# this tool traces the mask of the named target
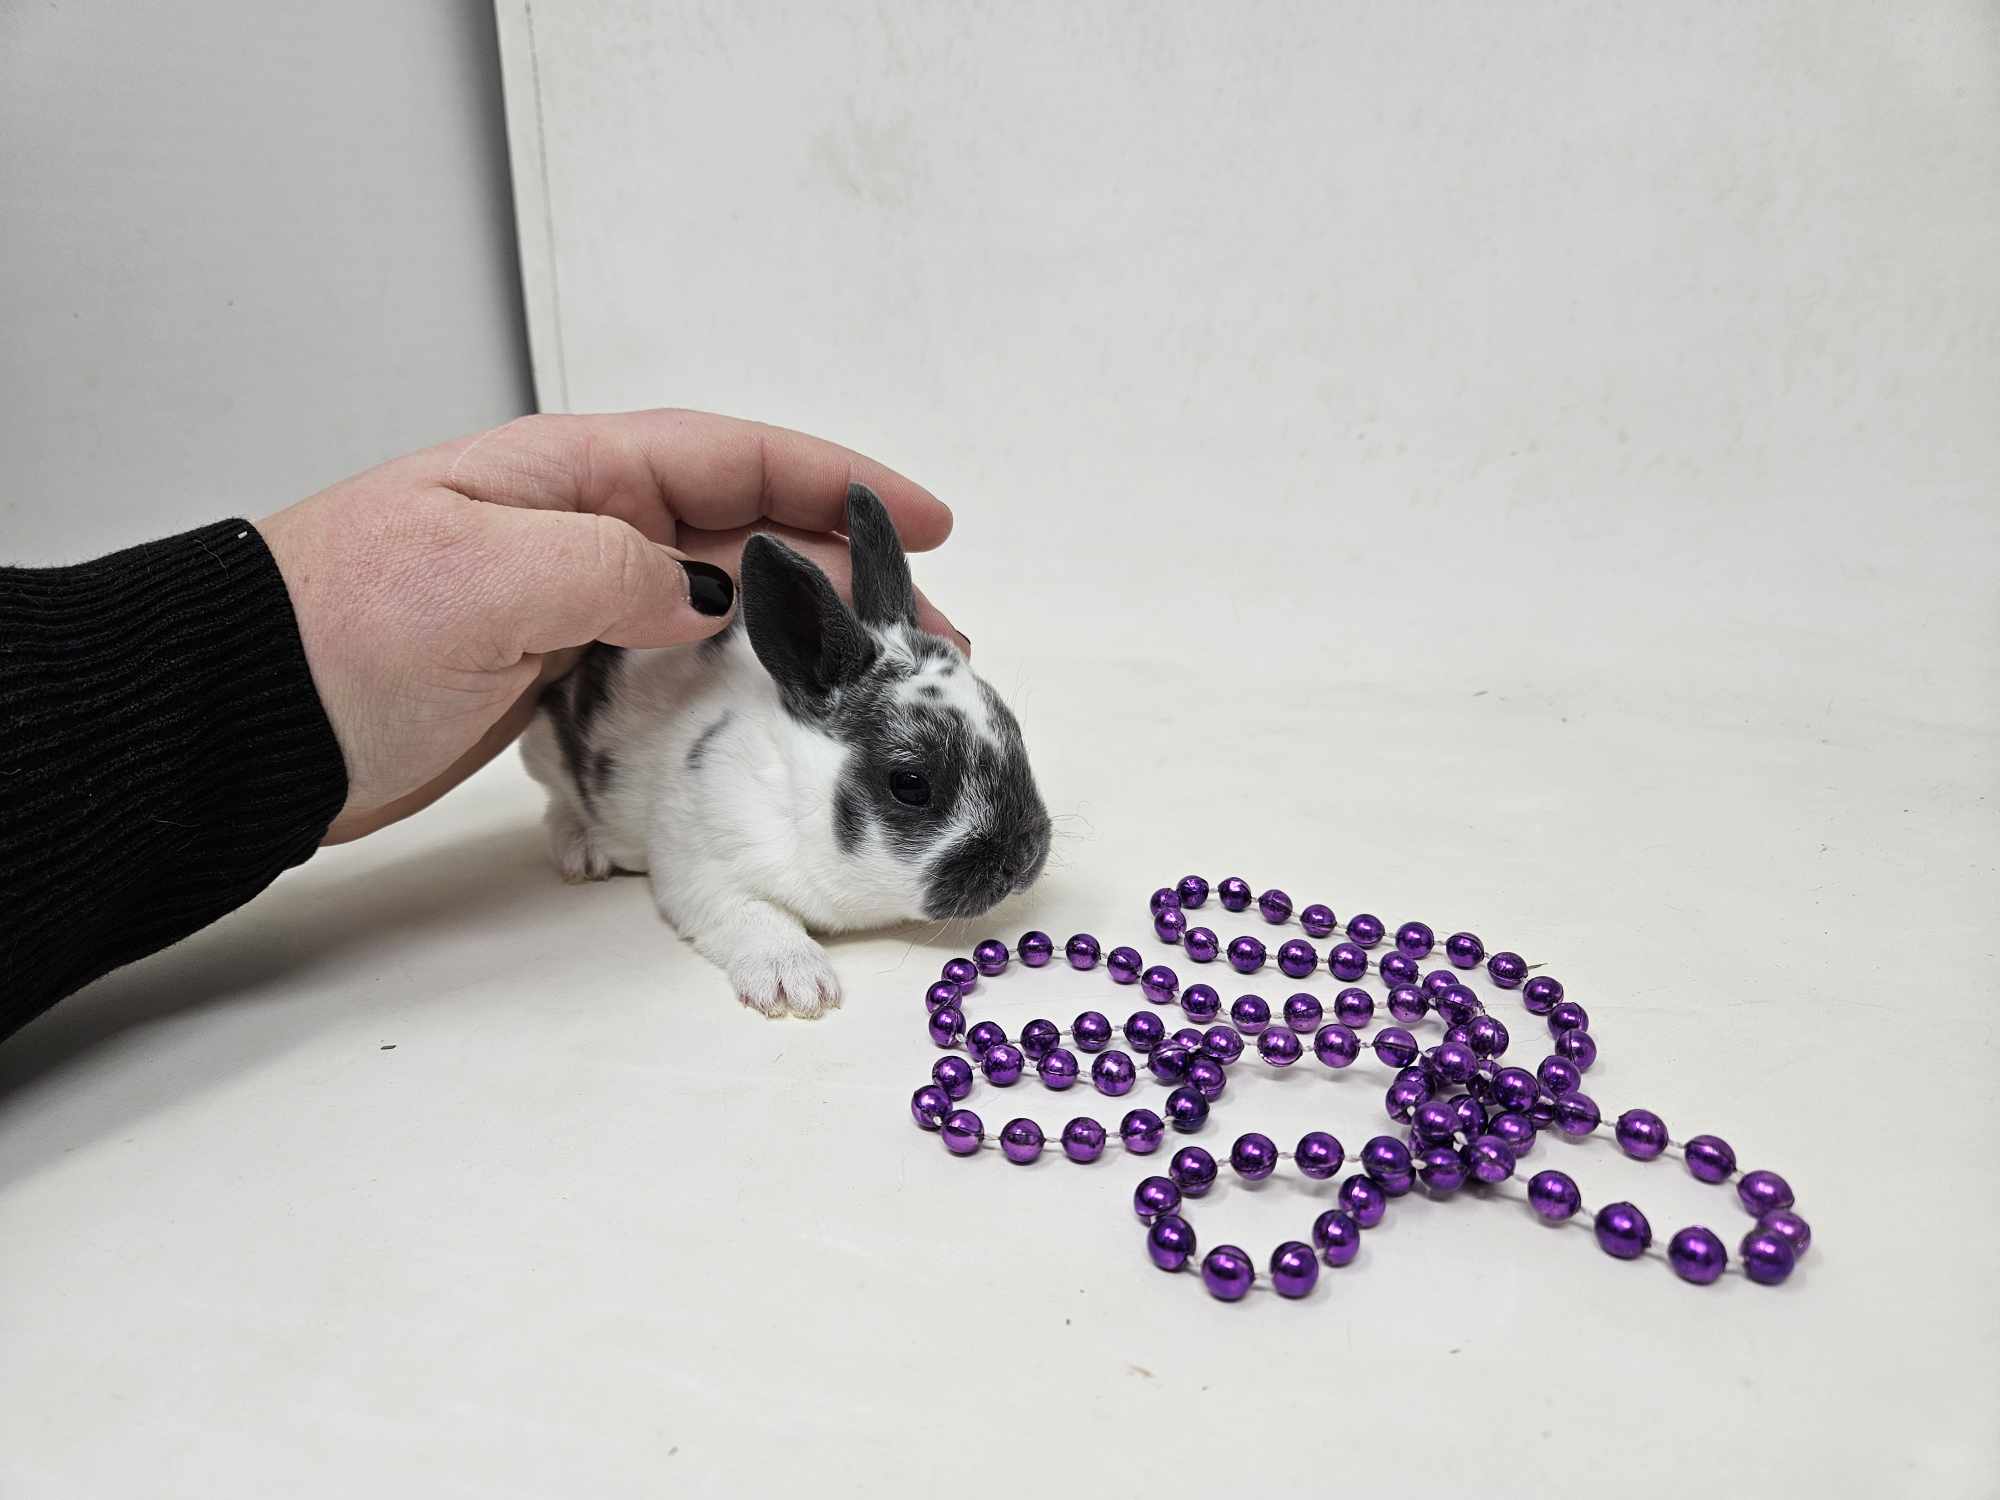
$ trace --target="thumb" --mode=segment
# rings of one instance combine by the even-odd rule
[[[597,641],[636,647],[672,646],[711,636],[727,623],[735,602],[735,585],[726,570],[649,541],[627,522],[596,514],[479,506],[487,556],[499,566],[502,582],[489,596],[501,612],[500,637],[518,654],[538,654]]]

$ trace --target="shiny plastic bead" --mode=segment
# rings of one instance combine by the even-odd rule
[[[1178,1041],[1169,1040],[1155,1047],[1148,1056],[1147,1070],[1160,1081],[1171,1085],[1183,1082],[1194,1055],[1192,1050]]]
[[[1803,1258],[1810,1246],[1812,1237],[1809,1224],[1792,1209],[1777,1209],[1765,1213],[1757,1219],[1757,1229],[1775,1234],[1788,1243],[1796,1257]]]
[[[1622,1113],[1615,1122],[1614,1137],[1623,1153],[1636,1160],[1650,1161],[1661,1155],[1668,1144],[1669,1134],[1664,1121],[1655,1113],[1642,1109],[1631,1109]]]
[[[1076,1048],[1087,1053],[1100,1052],[1109,1045],[1114,1033],[1110,1019],[1100,1012],[1086,1011],[1074,1018],[1071,1027],[1071,1039]]]
[[[1459,1190],[1465,1183],[1467,1176],[1467,1166],[1456,1151],[1449,1146],[1438,1145],[1427,1148],[1419,1159],[1418,1174],[1425,1187],[1434,1195],[1447,1196]]]
[[[1231,1026],[1219,1024],[1210,1027],[1204,1032],[1203,1051],[1216,1061],[1226,1067],[1234,1063],[1242,1054],[1244,1047],[1242,1036]]]
[[[1552,1008],[1545,1021],[1552,1037],[1558,1036],[1567,1031],[1588,1029],[1589,1021],[1588,1014],[1580,1004],[1570,1001],[1562,1001]]]
[[[1376,1136],[1364,1145],[1359,1158],[1363,1171],[1387,1196],[1394,1197],[1408,1192],[1414,1182],[1414,1169],[1409,1151],[1401,1141],[1389,1136]]]
[[[1137,1069],[1131,1057],[1124,1052],[1115,1049],[1100,1053],[1094,1058],[1091,1069],[1092,1084],[1099,1093],[1108,1097],[1120,1097],[1132,1090],[1137,1078]]]
[[[1151,1223],[1164,1214],[1176,1213],[1182,1202],[1182,1191],[1167,1176],[1149,1175],[1142,1180],[1134,1191],[1133,1204],[1135,1213],[1142,1222]]]
[[[989,938],[978,943],[973,951],[972,957],[981,974],[987,977],[994,977],[1003,973],[1009,965],[1010,955],[1008,948],[1002,941]]]
[[[1351,942],[1362,949],[1371,949],[1381,942],[1386,930],[1381,920],[1370,913],[1360,913],[1350,918],[1346,926],[1346,933]]]
[[[1277,1246],[1271,1257],[1270,1268],[1273,1288],[1280,1295],[1294,1300],[1309,1295],[1316,1284],[1319,1273],[1319,1263],[1311,1247],[1299,1241],[1288,1241]]]
[[[1643,1213],[1629,1202],[1620,1202],[1607,1205],[1596,1213],[1593,1229],[1597,1242],[1606,1253],[1621,1259],[1637,1259],[1651,1245],[1652,1237],[1650,1225]]]
[[[926,992],[925,1001],[927,1012],[933,1015],[941,1009],[957,1006],[962,997],[959,986],[948,980],[940,979],[932,984]]]
[[[1429,955],[1435,944],[1435,934],[1428,925],[1419,921],[1411,921],[1403,924],[1397,931],[1395,940],[1398,951],[1412,959],[1421,960]]]
[[[1690,1226],[1677,1232],[1669,1242],[1668,1257],[1671,1267],[1683,1280],[1700,1285],[1711,1284],[1721,1276],[1727,1265],[1727,1255],[1722,1239],[1706,1226]]]
[[[1312,1241],[1319,1249],[1323,1260],[1330,1267],[1342,1267],[1352,1262],[1361,1247],[1362,1227],[1352,1214],[1341,1209],[1329,1209],[1316,1218],[1312,1230]]]
[[[1116,984],[1131,985],[1138,982],[1143,966],[1143,959],[1136,949],[1125,945],[1113,949],[1104,957],[1107,976]]]
[[[1555,1038],[1554,1049],[1556,1054],[1571,1062],[1580,1071],[1588,1071],[1598,1057],[1598,1050],[1593,1038],[1586,1030],[1574,1029],[1563,1032]]]
[[[1315,903],[1302,908],[1299,913],[1299,919],[1302,930],[1311,938],[1323,939],[1329,936],[1336,930],[1337,920],[1333,911],[1323,904]]]
[[[1226,1071],[1221,1064],[1204,1053],[1193,1058],[1188,1067],[1186,1082],[1200,1092],[1203,1098],[1212,1103],[1222,1095],[1226,1088]]]
[[[1080,1064],[1075,1054],[1065,1048],[1058,1047],[1053,1049],[1037,1062],[1037,1073],[1044,1086],[1055,1091],[1067,1090],[1076,1082],[1080,1072]]]
[[[1247,1254],[1234,1245],[1220,1245],[1209,1251],[1202,1263],[1201,1274],[1204,1285],[1211,1295],[1219,1300],[1233,1302],[1239,1300],[1248,1293],[1255,1281],[1254,1266]]]
[[[1203,1024],[1214,1021],[1221,1013],[1221,1000],[1217,990],[1206,984],[1196,983],[1188,985],[1180,994],[1181,1011],[1188,1019]]]
[[[1016,945],[1016,953],[1023,965],[1032,968],[1042,968],[1050,962],[1054,951],[1053,941],[1047,933],[1035,929],[1022,934]]]
[[[965,1019],[961,1011],[955,1006],[946,1006],[931,1014],[927,1027],[928,1033],[935,1045],[942,1048],[955,1046],[964,1033]]]
[[[1480,939],[1472,933],[1460,931],[1447,938],[1444,946],[1447,959],[1455,968],[1468,969],[1476,967],[1485,956],[1484,946]]]
[[[1574,1180],[1561,1171],[1547,1170],[1536,1174],[1528,1184],[1528,1199],[1535,1212],[1544,1220],[1551,1223],[1560,1223],[1572,1218],[1581,1208],[1581,1194]]]
[[[1168,1122],[1179,1132],[1191,1133],[1201,1128],[1208,1118],[1210,1111],[1208,1102],[1198,1090],[1184,1084],[1170,1091],[1165,1104],[1165,1111]]]
[[[1020,1038],[1021,1049],[1030,1060],[1038,1062],[1058,1045],[1061,1039],[1060,1030],[1053,1021],[1045,1019],[1034,1019],[1023,1025]]]
[[[971,1155],[978,1150],[984,1139],[983,1124],[976,1112],[961,1109],[953,1112],[944,1119],[940,1133],[947,1150],[961,1156]]]
[[[1399,951],[1384,955],[1377,964],[1377,971],[1384,984],[1394,987],[1418,985],[1422,975],[1416,960]]]
[[[1399,1068],[1410,1065],[1418,1057],[1418,1048],[1414,1038],[1409,1032],[1400,1028],[1390,1027],[1382,1030],[1374,1036],[1373,1049],[1378,1059],[1386,1065]]]
[[[1267,1136],[1258,1132],[1248,1132],[1239,1136],[1231,1147],[1230,1162],[1233,1169],[1247,1181],[1260,1181],[1270,1177],[1277,1167],[1279,1157],[1277,1145]]]
[[[1287,998],[1283,1006],[1282,1014],[1285,1023],[1292,1031],[1303,1034],[1313,1033],[1320,1025],[1324,1017],[1324,1006],[1318,998],[1308,993],[1297,993]]]
[[[1159,1016],[1152,1012],[1140,1011],[1128,1017],[1122,1029],[1124,1040],[1136,1051],[1143,1054],[1148,1053],[1166,1038],[1166,1026]]]
[[[1312,944],[1302,939],[1292,939],[1281,944],[1277,952],[1278,968],[1287,976],[1294,979],[1304,979],[1313,974],[1318,966],[1318,955]]]
[[[1787,1182],[1777,1173],[1766,1170],[1754,1170],[1744,1174],[1737,1183],[1737,1195],[1743,1207],[1753,1215],[1758,1216],[1772,1211],[1792,1208],[1795,1198]]]
[[[1180,1271],[1197,1250],[1195,1232],[1185,1219],[1170,1213],[1156,1218],[1148,1231],[1147,1242],[1149,1256],[1160,1269],[1171,1272]]]
[[[981,1061],[981,1070],[988,1082],[997,1087],[1008,1087],[1019,1081],[1026,1063],[1019,1050],[1010,1044],[1001,1041],[988,1049]]]
[[[1373,1019],[1375,1008],[1374,997],[1367,991],[1357,987],[1343,989],[1334,996],[1334,1015],[1336,1020],[1349,1027],[1364,1027]]]
[[[1230,1007],[1231,1022],[1239,1032],[1252,1036],[1258,1035],[1269,1025],[1271,1014],[1269,1005],[1262,997],[1252,994],[1243,994]]]
[[[1564,996],[1564,988],[1558,980],[1550,976],[1538,975],[1527,980],[1521,987],[1524,1007],[1532,1014],[1545,1017]]]
[[[911,1112],[915,1123],[923,1130],[934,1132],[940,1129],[946,1116],[951,1112],[951,1099],[944,1089],[933,1083],[919,1087],[911,1097]]]
[[[1208,882],[1200,876],[1190,875],[1183,877],[1177,884],[1177,892],[1183,909],[1197,909],[1204,905],[1208,897],[1210,889]]]
[[[1430,1010],[1430,1000],[1419,987],[1405,984],[1392,987],[1386,997],[1386,1008],[1394,1019],[1407,1025],[1420,1022]]]
[[[1267,1065],[1279,1068],[1287,1067],[1298,1060],[1303,1050],[1303,1045],[1294,1031],[1280,1028],[1269,1028],[1258,1035],[1257,1044],[1259,1055]]]
[[[1260,914],[1267,923],[1274,925],[1282,924],[1292,916],[1293,906],[1291,898],[1283,891],[1275,888],[1265,891],[1256,899]]]
[[[1156,937],[1162,942],[1171,945],[1178,945],[1182,940],[1188,925],[1185,914],[1177,908],[1165,908],[1153,917],[1153,926]]]
[[[1070,938],[1065,946],[1066,959],[1074,970],[1087,971],[1095,968],[1100,959],[1101,951],[1097,939],[1089,934],[1076,934]]]
[[[1216,888],[1217,898],[1224,909],[1233,912],[1243,911],[1250,905],[1252,897],[1248,884],[1240,878],[1230,877],[1219,882]]]
[[[1473,1176],[1482,1182],[1491,1185],[1504,1181],[1513,1175],[1517,1161],[1512,1150],[1498,1137],[1489,1134],[1480,1136],[1466,1147],[1466,1163]]]
[[[1683,1150],[1687,1170],[1698,1180],[1710,1184],[1721,1184],[1736,1172],[1737,1162],[1735,1154],[1727,1142],[1713,1135],[1698,1135],[1688,1140]]]
[[[1000,1139],[1002,1152],[1009,1161],[1018,1164],[1027,1164],[1039,1158],[1045,1143],[1044,1134],[1036,1122],[1023,1118],[1015,1118],[1002,1127]]]
[[[954,1101],[962,1100],[970,1093],[976,1074],[970,1062],[962,1056],[953,1055],[938,1059],[932,1069],[932,1080],[946,1092],[947,1096]]]
[[[1170,1159],[1168,1176],[1183,1195],[1192,1199],[1205,1196],[1218,1178],[1218,1165],[1210,1152],[1200,1146],[1186,1146],[1177,1150]]]
[[[1583,1136],[1592,1133],[1602,1121],[1599,1107],[1590,1096],[1580,1093],[1573,1093],[1556,1100],[1556,1124],[1563,1134],[1574,1136]]]
[[[1189,927],[1183,934],[1182,944],[1183,950],[1191,961],[1204,964],[1214,961],[1220,950],[1219,940],[1213,931],[1205,927]]]
[[[1154,965],[1145,970],[1140,981],[1142,993],[1147,1001],[1157,1005],[1171,1004],[1179,990],[1178,976],[1173,969],[1165,965]]]
[[[1327,962],[1329,971],[1334,977],[1343,981],[1352,981],[1362,978],[1367,971],[1368,961],[1362,949],[1351,942],[1336,945],[1328,951]]]
[[[1508,1030],[1497,1018],[1483,1014],[1473,1017],[1466,1025],[1469,1046],[1481,1059],[1503,1055],[1511,1040]]]
[[[1580,1087],[1581,1075],[1572,1063],[1558,1056],[1550,1055],[1542,1060],[1537,1069],[1537,1076],[1542,1086],[1553,1097],[1558,1098],[1574,1092]]]
[[[1340,1141],[1329,1132],[1313,1131],[1302,1136],[1294,1148],[1294,1163],[1300,1174],[1311,1180],[1326,1180],[1338,1172],[1345,1159],[1344,1149]]]
[[[942,978],[958,984],[963,994],[969,994],[976,988],[979,976],[979,968],[973,960],[963,957],[956,957],[946,962],[942,967]]]
[[[1337,1195],[1341,1205],[1361,1228],[1368,1229],[1378,1225],[1387,1211],[1387,1196],[1379,1186],[1366,1175],[1354,1174],[1343,1180]]]
[[[1751,1281],[1765,1285],[1780,1284],[1789,1277],[1796,1264],[1796,1253],[1792,1245],[1779,1235],[1762,1229],[1753,1229],[1739,1243],[1739,1253],[1746,1275]]]
[[[1069,1160],[1080,1163],[1092,1162],[1100,1158],[1107,1142],[1107,1133],[1100,1123],[1090,1117],[1075,1117],[1064,1126],[1061,1138],[1062,1149]]]
[[[1253,937],[1245,935],[1233,939],[1228,946],[1227,956],[1230,966],[1238,973],[1248,975],[1261,969],[1265,963],[1267,952],[1264,943]]]
[[[1165,1124],[1155,1112],[1141,1107],[1128,1112],[1121,1121],[1120,1128],[1121,1141],[1128,1152],[1135,1155],[1148,1155],[1156,1151],[1164,1138]]]

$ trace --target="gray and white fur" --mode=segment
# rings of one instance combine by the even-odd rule
[[[550,792],[545,820],[555,860],[566,880],[600,880],[616,869],[648,872],[659,911],[698,951],[725,970],[743,1002],[768,1015],[816,1016],[840,1002],[840,988],[824,950],[807,934],[978,914],[1037,879],[1048,856],[1051,828],[1015,717],[950,643],[919,628],[909,565],[887,512],[872,491],[855,484],[847,508],[854,605],[850,610],[818,567],[770,536],[754,536],[743,552],[739,616],[722,634],[693,647],[638,651],[593,644],[570,674],[549,690],[522,744],[528,770]]]

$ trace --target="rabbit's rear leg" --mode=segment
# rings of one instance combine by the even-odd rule
[[[601,836],[582,814],[560,797],[551,797],[544,818],[553,858],[564,880],[573,883],[605,880],[613,873],[613,863],[603,850]]]

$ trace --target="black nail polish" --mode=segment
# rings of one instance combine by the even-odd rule
[[[718,617],[728,613],[732,605],[735,591],[732,579],[726,571],[709,563],[691,560],[681,560],[680,564],[687,576],[689,602],[696,611],[705,616]]]

